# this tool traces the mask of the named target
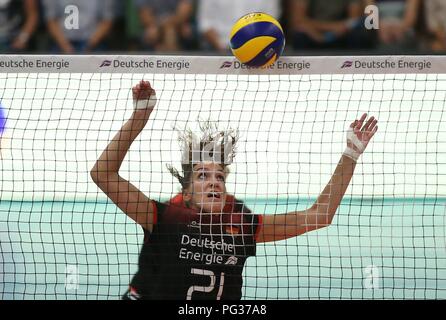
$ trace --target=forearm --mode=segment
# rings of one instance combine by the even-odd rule
[[[151,113],[151,109],[142,109],[134,112],[131,117],[123,126],[110,142],[99,158],[91,171],[97,177],[104,175],[117,174],[122,163],[131,145],[137,136],[138,136],[145,126]]]
[[[214,29],[208,29],[204,34],[204,36],[211,46],[215,49],[219,51],[225,50],[224,49],[224,48],[220,42],[219,37],[217,33]]]
[[[407,29],[413,28],[416,22],[418,15],[418,0],[411,0],[407,2],[406,3],[406,9],[404,18],[403,23],[404,28]]]
[[[63,33],[63,32],[59,25],[57,20],[51,20],[47,22],[49,32],[52,36],[61,49],[65,51],[68,51],[71,46],[70,42],[68,41]]]
[[[187,1],[181,1],[178,6],[176,12],[177,24],[181,24],[186,23],[188,22],[193,13],[193,7],[189,0],[185,0]]]
[[[88,42],[88,49],[92,49],[96,47],[110,31],[112,26],[112,21],[108,20],[106,20],[101,22],[91,37]]]
[[[330,180],[322,192],[317,199],[313,206],[313,211],[317,216],[317,220],[325,224],[330,224],[336,211],[339,206],[353,175],[356,164],[357,163],[347,156],[343,155],[340,160]]]
[[[152,9],[147,7],[142,7],[140,10],[140,19],[142,24],[144,28],[148,28],[153,26],[156,25],[156,17],[153,13]]]
[[[349,184],[355,168],[356,162],[343,154],[329,182],[322,192],[313,206],[306,210],[291,212],[285,214],[273,215],[265,215],[264,218],[263,232],[259,235],[258,242],[278,241],[303,234],[315,230],[325,227],[331,224],[332,220]]]
[[[25,34],[29,37],[35,30],[37,26],[38,22],[38,13],[36,5],[35,5],[34,1],[28,1],[25,1],[26,15],[26,19],[24,24],[22,28],[21,29],[21,34]]]
[[[262,228],[256,241],[259,242],[264,242],[281,240],[300,235],[310,231],[322,228],[330,225],[352,178],[356,166],[356,162],[365,149],[378,128],[377,121],[373,116],[364,124],[368,114],[364,113],[359,120],[352,122],[347,132],[347,146],[330,180],[319,196],[315,203],[308,210],[291,212],[285,214],[275,215],[264,215]]]

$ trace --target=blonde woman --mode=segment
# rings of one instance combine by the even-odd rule
[[[168,169],[179,181],[182,187],[182,194],[179,200],[162,203],[151,199],[119,175],[119,169],[131,144],[146,125],[156,104],[156,92],[148,82],[142,81],[133,88],[135,110],[130,118],[107,146],[91,170],[91,176],[100,189],[125,213],[143,228],[145,237],[139,259],[139,268],[123,298],[132,300],[143,299],[240,299],[242,295],[242,271],[247,258],[255,255],[257,243],[288,239],[330,225],[353,174],[357,160],[377,130],[377,120],[372,117],[365,123],[366,114],[351,124],[347,134],[347,146],[329,182],[313,205],[307,210],[274,215],[253,214],[242,202],[229,195],[226,186],[229,165],[234,158],[237,139],[237,131],[217,131],[210,125],[202,125],[202,135],[197,142],[194,135],[186,132],[182,135],[184,159],[190,159],[182,163],[182,173],[172,167]],[[215,146],[212,161],[202,158],[203,151],[210,142]]]

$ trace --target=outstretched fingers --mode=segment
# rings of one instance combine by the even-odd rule
[[[375,120],[374,116],[370,117],[368,121],[366,123],[362,128],[361,131],[366,132],[367,132],[371,129],[370,128],[374,122]]]
[[[365,119],[366,119],[367,115],[368,114],[364,113],[359,120],[355,120],[355,121],[351,123],[350,128],[353,128],[356,132],[356,130],[360,130]]]
[[[369,141],[374,135],[377,131],[378,130],[378,126],[376,125],[377,121],[378,120],[375,120],[373,126],[370,130],[370,131],[367,132],[368,137]]]
[[[366,119],[367,115],[367,113],[364,113],[359,120],[359,122],[358,120],[355,126],[355,129],[360,130],[363,124],[365,119]]]
[[[378,129],[377,124],[378,120],[373,116],[372,116],[364,123],[367,117],[367,113],[364,113],[359,120],[355,120],[355,121],[351,123],[350,128],[352,128],[355,134],[358,138],[359,139],[365,143],[369,143],[367,142],[373,137],[377,130]]]
[[[375,118],[373,117],[372,116],[364,127],[362,131],[363,131],[365,138],[368,142],[371,139],[376,132],[378,127],[377,128],[377,124],[378,120]]]

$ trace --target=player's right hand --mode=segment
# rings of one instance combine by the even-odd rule
[[[149,82],[141,80],[139,84],[138,84],[132,88],[133,99],[134,109],[154,109],[157,99],[155,90],[151,86]]]

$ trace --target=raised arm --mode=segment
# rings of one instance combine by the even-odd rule
[[[358,157],[363,153],[369,142],[377,130],[377,121],[373,116],[363,125],[367,115],[363,114],[360,120],[357,120],[352,123],[347,133],[347,148],[340,160],[330,180],[313,205],[308,209],[303,211],[299,211],[276,215],[263,215],[263,224],[257,239],[257,242],[277,241],[300,235],[310,231],[322,228],[330,225],[353,175]]]
[[[104,193],[125,213],[136,222],[149,231],[152,231],[154,219],[154,211],[152,201],[133,185],[119,175],[119,169],[132,143],[145,126],[153,109],[156,100],[154,91],[148,82],[142,81],[133,88],[133,97],[135,106],[135,110],[129,119],[118,132],[111,141],[96,162],[90,173],[93,180]]]

